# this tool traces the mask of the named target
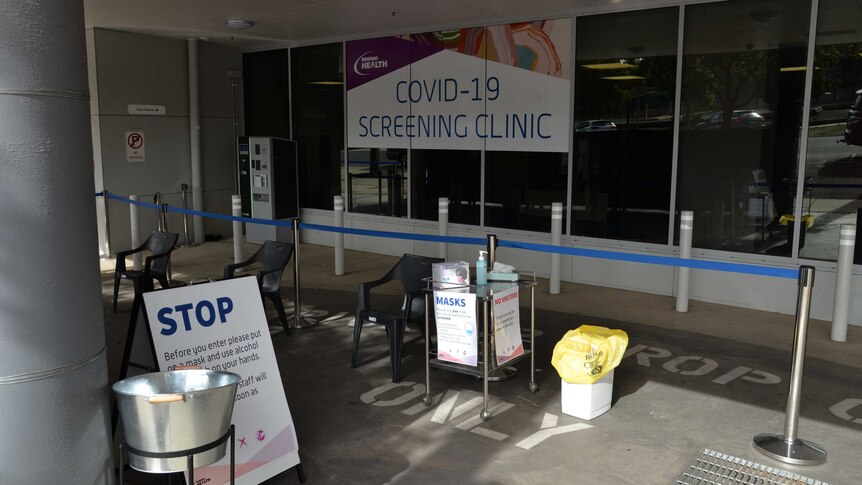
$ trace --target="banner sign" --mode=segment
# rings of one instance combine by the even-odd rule
[[[497,365],[501,365],[524,353],[520,327],[519,294],[519,287],[516,285],[509,289],[501,292],[494,292],[493,297],[494,332]]]
[[[279,371],[257,283],[253,276],[229,280],[144,293],[143,298],[160,370],[171,370],[180,365],[199,366],[207,369],[229,371],[240,375],[232,422],[235,426],[235,462],[236,484],[258,484],[300,463],[296,434]],[[195,469],[195,482],[216,485],[229,483],[229,450],[223,459],[211,465]]]
[[[440,360],[468,365],[476,366],[478,361],[478,331],[476,313],[476,295],[471,293],[464,293],[456,291],[435,291],[433,296],[437,334],[438,358]]]
[[[570,97],[571,19],[560,19],[464,29],[346,42],[348,145],[359,148],[408,148],[567,152],[570,134],[569,111]]]

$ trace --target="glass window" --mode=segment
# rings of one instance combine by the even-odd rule
[[[290,122],[288,49],[260,52],[243,54],[243,75],[245,118],[245,134],[249,136],[268,136],[290,138]]]
[[[862,23],[862,3],[819,2],[811,106],[802,208],[802,219],[806,222],[804,235],[800,236],[800,257],[825,260],[837,260],[840,224],[862,224],[862,196],[862,94],[862,33],[857,29]],[[856,263],[862,263],[862,258],[857,258]],[[857,241],[856,248],[862,247]]]
[[[726,2],[686,6],[678,173],[677,209],[695,211],[693,246],[741,252],[790,255],[790,247],[780,222],[782,214],[792,214],[795,195],[810,8],[810,0],[735,0]]]
[[[449,197],[449,221],[453,223],[480,225],[481,153],[476,150],[445,150],[417,149],[412,151],[411,164],[411,191],[412,215],[413,219],[438,220],[438,197]]]
[[[291,49],[291,81],[293,108],[293,137],[297,142],[300,176],[300,206],[308,208],[333,209],[333,196],[342,193],[342,167],[344,139],[343,115],[344,111],[342,43],[336,43]]]
[[[407,149],[355,148],[349,149],[350,171],[348,175],[348,211],[361,213],[402,217],[407,217],[406,205],[406,181]]]
[[[574,117],[572,231],[576,235],[667,244],[671,181],[678,16],[677,7],[583,17],[577,19]]]
[[[485,190],[485,226],[547,232],[551,231],[551,206],[553,202],[566,203],[566,193],[568,165],[568,155],[563,153],[521,152],[490,152],[486,153]],[[562,225],[565,229],[565,218]]]

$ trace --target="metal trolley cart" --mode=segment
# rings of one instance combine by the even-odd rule
[[[519,273],[519,279],[515,281],[490,281],[485,285],[468,285],[451,287],[451,283],[445,285],[450,286],[445,290],[462,289],[468,288],[470,292],[476,294],[477,316],[481,315],[481,323],[482,335],[479,342],[479,350],[480,362],[475,366],[444,361],[436,358],[436,353],[431,351],[429,342],[430,328],[430,313],[433,309],[431,299],[434,291],[441,289],[441,282],[436,282],[431,279],[426,279],[427,285],[425,292],[425,357],[426,393],[422,401],[427,407],[432,404],[430,385],[430,367],[471,375],[483,381],[483,406],[480,412],[480,417],[484,422],[491,418],[488,403],[488,382],[504,380],[514,376],[517,370],[510,366],[526,358],[530,358],[530,378],[529,389],[533,394],[539,390],[535,380],[535,358],[534,353],[535,331],[535,290],[536,282],[534,273]],[[493,311],[493,295],[514,288],[530,288],[530,314],[529,349],[525,345],[524,353],[500,365],[495,364],[496,356],[494,341],[489,337],[493,332]]]

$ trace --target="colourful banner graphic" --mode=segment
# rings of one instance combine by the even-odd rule
[[[414,34],[406,37],[391,37],[347,42],[347,81],[348,145],[359,148],[403,148],[501,150],[567,152],[570,134],[569,112],[570,96],[571,20],[564,19]]]

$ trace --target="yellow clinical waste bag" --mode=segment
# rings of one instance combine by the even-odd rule
[[[591,384],[598,380],[619,365],[628,344],[628,337],[625,331],[597,326],[583,325],[576,329],[569,331],[556,345],[553,352],[552,363],[564,381],[574,384]]]

